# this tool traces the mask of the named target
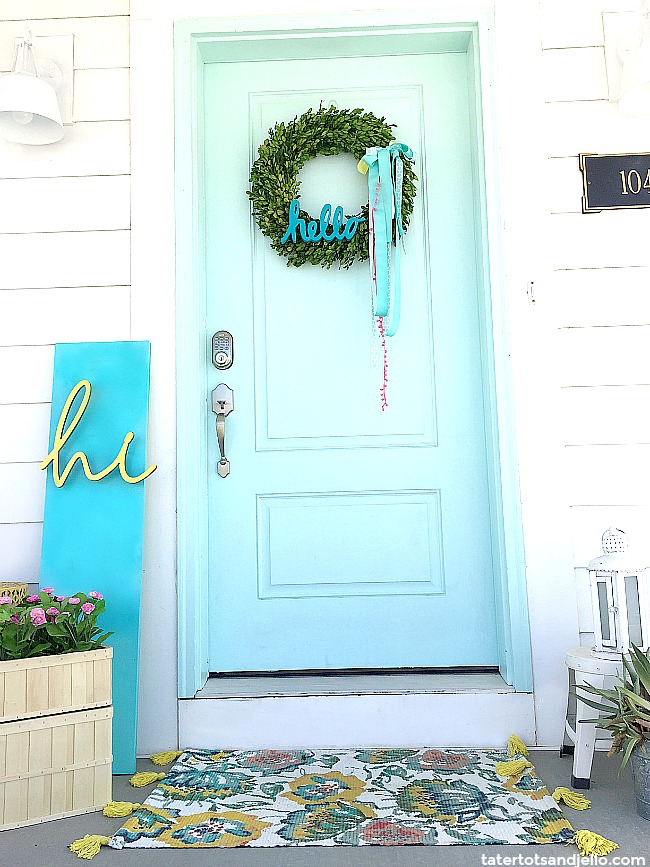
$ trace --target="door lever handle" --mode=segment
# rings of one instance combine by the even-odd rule
[[[232,390],[224,383],[220,383],[212,392],[212,409],[216,416],[216,433],[220,456],[217,466],[217,472],[220,477],[225,478],[230,472],[230,463],[225,454],[225,418],[234,410],[234,395]]]

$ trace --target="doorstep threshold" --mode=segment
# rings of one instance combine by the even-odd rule
[[[233,677],[210,676],[204,687],[195,694],[196,699],[211,699],[340,695],[373,695],[485,693],[513,693],[514,689],[505,682],[500,674],[495,672],[481,673],[444,673],[422,674],[417,673],[389,674],[294,675]]]

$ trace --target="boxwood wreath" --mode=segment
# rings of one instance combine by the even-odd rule
[[[269,136],[261,145],[251,171],[249,196],[252,202],[253,215],[262,233],[271,240],[271,247],[287,259],[287,265],[298,267],[308,262],[328,269],[335,263],[346,269],[355,261],[368,260],[368,205],[364,205],[357,214],[351,216],[364,218],[352,238],[335,242],[305,242],[297,235],[295,240],[282,244],[281,239],[286,230],[291,200],[299,198],[300,181],[296,178],[304,165],[318,155],[333,155],[347,151],[360,160],[366,153],[366,148],[388,146],[394,139],[393,124],[359,108],[338,110],[335,106],[321,107],[315,113],[311,108],[288,123],[279,123],[269,130]],[[404,167],[401,214],[404,232],[408,227],[414,204],[416,175],[409,160],[400,154]],[[315,219],[302,209],[299,216],[306,221]]]

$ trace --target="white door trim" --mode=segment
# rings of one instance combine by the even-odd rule
[[[268,39],[279,40],[278,47],[289,45],[291,41],[326,35],[351,35],[353,31],[294,30],[265,36],[256,31],[257,41],[250,40],[246,31],[214,34],[215,22],[179,22],[176,27],[177,83],[177,285],[178,297],[183,299],[177,310],[178,427],[178,486],[180,629],[180,671],[181,695],[187,698],[203,686],[206,673],[204,664],[207,627],[204,600],[208,585],[207,566],[204,553],[207,547],[207,507],[206,416],[205,335],[200,335],[205,322],[206,295],[199,244],[202,236],[201,211],[194,206],[200,199],[200,114],[201,63],[216,56],[215,46],[220,46],[224,57],[255,58],[258,46],[268,45]],[[494,534],[501,537],[502,544],[496,546],[495,575],[497,601],[500,612],[500,668],[505,679],[522,691],[531,691],[530,653],[526,599],[518,586],[523,582],[521,524],[518,502],[506,488],[514,470],[510,466],[503,481],[500,464],[515,461],[512,441],[506,443],[502,433],[508,429],[509,406],[501,399],[500,425],[494,425],[489,450],[492,454],[493,487],[501,500],[493,516]],[[481,75],[480,46],[474,40],[487,21],[474,24],[414,24],[372,28],[375,33],[410,34],[433,38],[461,33],[470,37],[470,55],[476,64],[477,92],[490,93]],[[485,358],[486,385],[495,406],[503,390],[496,375],[495,360],[507,357],[508,349],[504,342],[505,334],[498,330],[492,358],[492,339]],[[491,273],[488,251],[496,244],[488,234],[483,243],[483,283],[489,286]],[[480,221],[488,225],[496,223],[496,214],[490,215],[487,201],[482,194]],[[493,155],[487,149],[483,157],[486,173],[495,174]],[[484,121],[492,107],[484,97],[476,112]],[[510,515],[510,538],[503,530],[502,513]],[[491,297],[485,301],[488,308],[492,305]],[[489,308],[484,319],[491,321]],[[233,55],[233,42],[238,46]]]
[[[543,314],[543,305],[528,306],[525,284],[535,279],[539,293],[544,287],[544,207],[525,187],[525,178],[539,178],[544,167],[541,104],[541,51],[537,4],[494,0],[430,0],[427,16],[420,11],[394,11],[394,0],[352,0],[358,11],[346,12],[350,0],[332,0],[328,15],[313,15],[295,0],[277,0],[277,15],[264,14],[264,0],[241,0],[240,13],[249,17],[210,19],[216,33],[236,35],[321,27],[367,28],[375,25],[422,26],[459,20],[477,22],[486,108],[483,124],[487,156],[496,170],[486,172],[497,379],[503,384],[497,398],[501,420],[503,406],[516,407],[517,415],[499,428],[500,449],[509,459],[501,466],[510,509],[506,517],[505,536],[520,542],[505,548],[509,574],[527,575],[527,588],[521,580],[512,587],[514,619],[529,604],[534,663],[537,742],[554,743],[560,735],[565,689],[564,650],[578,642],[566,505],[561,482],[561,441],[551,422],[557,414],[556,373],[546,351],[552,331]],[[132,336],[153,340],[151,441],[161,467],[159,481],[168,475],[173,485],[176,427],[169,410],[175,398],[174,355],[174,292],[183,303],[189,275],[182,270],[188,252],[174,247],[174,195],[177,191],[176,218],[182,219],[185,174],[174,179],[174,84],[191,75],[189,39],[174,50],[174,22],[187,16],[214,16],[214,0],[131,0],[132,270]],[[190,587],[201,573],[203,554],[187,515],[177,527],[176,517],[202,482],[196,473],[194,488],[183,467],[182,451],[199,445],[190,430],[179,423],[178,511],[174,509],[172,486],[164,489],[165,502],[149,503],[145,563],[151,606],[144,609],[140,702],[140,743],[147,743],[177,709],[171,677],[179,648],[181,695],[191,695],[208,667],[201,636],[206,623],[195,617],[193,631],[182,630],[177,644],[175,630],[175,595],[178,590],[180,619],[200,610],[201,600]],[[174,556],[177,542],[179,572],[177,587]],[[205,400],[199,381],[192,393]],[[525,565],[521,541],[522,525],[526,552]],[[515,442],[520,461],[513,459]],[[526,619],[517,626],[528,630]]]

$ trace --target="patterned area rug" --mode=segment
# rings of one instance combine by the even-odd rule
[[[574,831],[541,781],[528,770],[521,775],[506,778],[496,773],[496,762],[509,760],[503,751],[415,749],[359,749],[328,751],[229,751],[187,750],[162,781],[110,841],[112,848],[135,847],[159,848],[258,847],[313,845],[423,845],[567,843],[572,839]]]

